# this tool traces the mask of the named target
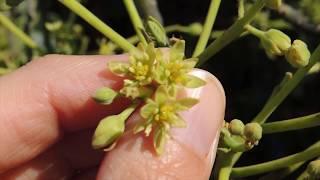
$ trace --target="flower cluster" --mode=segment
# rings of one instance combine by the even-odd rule
[[[285,56],[288,63],[292,66],[296,68],[302,68],[308,65],[309,63],[310,55],[310,51],[309,51],[307,46],[303,41],[299,40],[294,40],[292,44],[291,41],[290,37],[281,31],[276,29],[271,29],[267,31],[263,31],[256,28],[250,25],[247,25],[246,28],[248,32],[254,35],[259,38],[262,46],[265,50],[266,54],[271,58],[272,58],[276,56]]]
[[[199,100],[191,98],[178,98],[177,93],[182,87],[191,88],[197,88],[205,85],[205,81],[188,73],[193,69],[197,62],[197,58],[184,59],[185,44],[184,40],[174,39],[173,44],[167,51],[155,48],[153,42],[147,45],[139,44],[136,51],[131,52],[128,62],[113,61],[108,63],[108,67],[111,72],[119,76],[124,77],[124,81],[123,86],[119,92],[104,88],[98,89],[94,98],[98,102],[104,104],[110,104],[117,96],[124,96],[133,100],[133,102],[143,102],[144,104],[140,111],[141,119],[134,129],[134,133],[144,132],[147,137],[152,133],[154,142],[154,147],[157,154],[163,153],[165,142],[170,136],[169,131],[171,127],[186,127],[185,121],[179,116],[179,112],[187,110],[196,104]],[[99,127],[100,131],[95,133],[94,139],[100,137],[99,141],[93,140],[95,146],[100,148],[111,144],[110,138],[114,142],[114,134],[102,133],[104,127]],[[117,133],[117,138],[119,133],[124,133],[121,122],[121,127]],[[109,122],[108,126],[111,126]]]
[[[132,99],[148,97],[150,93],[154,91],[155,87],[162,85],[167,89],[170,95],[174,96],[179,88],[180,87],[196,88],[204,85],[206,82],[195,76],[187,74],[193,69],[197,62],[197,58],[184,59],[185,42],[182,40],[175,40],[175,44],[170,48],[168,53],[164,52],[159,49],[155,48],[153,43],[151,43],[146,47],[140,43],[138,46],[138,51],[134,51],[130,57],[129,62],[110,62],[108,65],[110,71],[119,76],[125,77],[124,86],[119,92]]]
[[[237,119],[233,119],[230,123],[225,122],[224,126],[221,131],[221,134],[219,144],[219,150],[226,152],[232,151],[235,152],[243,152],[247,151],[251,149],[255,146],[258,145],[259,141],[262,137],[262,128],[260,124],[256,123],[249,123],[245,125],[244,125],[242,121]]]

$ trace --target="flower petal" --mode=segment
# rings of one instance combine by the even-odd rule
[[[186,110],[192,107],[198,103],[199,101],[198,99],[192,98],[183,98],[185,99],[181,99],[176,102],[176,105],[177,111],[181,111]]]
[[[140,113],[141,117],[145,118],[146,119],[147,119],[154,114],[155,110],[156,112],[158,108],[158,105],[154,102],[152,100],[150,101],[141,108]]]
[[[164,87],[166,86],[159,86],[156,91],[155,94],[155,100],[157,104],[162,104],[168,100],[168,93],[166,88]]]
[[[185,52],[185,41],[183,40],[177,39],[173,46],[170,49],[170,60],[183,60]]]
[[[170,113],[170,117],[168,121],[169,121],[171,127],[182,128],[186,127],[186,122],[178,115],[172,113],[171,115]]]
[[[114,62],[109,62],[108,65],[109,70],[113,73],[120,76],[124,76],[128,74],[129,70],[128,72],[129,64],[124,62],[120,62],[112,61]]]
[[[188,58],[190,59],[186,59],[182,62],[184,63],[184,67],[187,69],[191,69],[190,70],[195,67],[198,61],[198,58]]]
[[[156,151],[157,154],[160,155],[163,153],[166,141],[168,140],[169,136],[167,132],[164,127],[160,127],[156,130],[153,141],[154,147]]]
[[[197,77],[192,75],[186,75],[186,78],[184,82],[183,81],[183,86],[187,87],[188,88],[197,88],[205,85],[206,83],[205,81],[200,78]]]

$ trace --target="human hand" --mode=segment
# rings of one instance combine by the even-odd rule
[[[72,56],[50,55],[34,61],[14,72],[0,78],[0,180],[13,179],[33,180],[47,179],[113,179],[117,180],[130,179],[148,180],[161,179],[204,180],[209,178],[215,156],[220,128],[224,117],[225,99],[224,92],[218,80],[208,73],[201,70],[196,70],[192,72],[207,81],[207,85],[203,87],[186,91],[189,97],[199,98],[200,102],[182,115],[187,122],[188,127],[172,130],[172,138],[167,142],[164,154],[158,157],[153,151],[152,141],[140,135],[134,135],[129,131],[119,141],[115,149],[105,154],[100,151],[96,151],[91,148],[91,138],[94,128],[103,117],[120,112],[129,104],[127,100],[121,99],[108,106],[97,105],[90,97],[97,88],[104,86],[119,89],[121,85],[121,78],[115,76],[107,70],[106,65],[107,60],[126,60],[127,56],[123,55],[113,56]],[[131,117],[129,121],[139,118],[138,112]]]

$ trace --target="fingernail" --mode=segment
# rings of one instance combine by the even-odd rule
[[[199,99],[199,103],[186,112],[181,113],[181,115],[187,123],[187,128],[179,128],[173,129],[172,134],[173,138],[184,145],[192,150],[200,156],[200,157],[207,158],[212,162],[214,161],[214,157],[219,136],[219,131],[222,124],[224,118],[225,102],[225,96],[224,91],[220,83],[214,76],[207,72],[202,70],[195,70],[191,73],[203,79],[208,83],[204,86],[196,89],[190,89],[186,90],[186,96]]]

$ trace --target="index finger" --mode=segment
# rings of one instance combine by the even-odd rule
[[[105,106],[97,105],[90,97],[98,87],[107,86],[116,89],[121,87],[121,79],[115,76],[106,69],[106,62],[109,60],[124,60],[128,58],[124,55],[114,56],[73,56],[49,55],[32,62],[13,73],[0,78],[0,166],[0,172],[7,170],[35,157],[57,141],[64,131],[73,131],[87,128],[95,126],[100,119],[106,115],[120,112],[128,103],[124,100],[118,100],[109,106]]]

